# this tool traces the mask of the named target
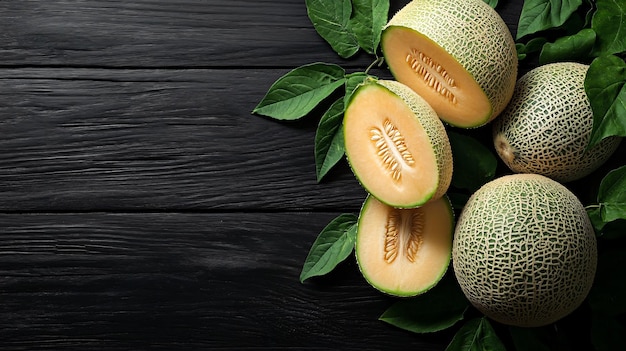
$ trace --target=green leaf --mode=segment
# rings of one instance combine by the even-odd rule
[[[453,173],[451,185],[457,188],[475,191],[488,181],[494,178],[497,165],[497,158],[490,150],[475,138],[455,132],[449,131],[448,134],[453,156]]]
[[[591,23],[591,27],[597,34],[597,45],[595,50],[597,56],[621,53],[626,51],[626,3],[622,0],[596,0],[597,9],[593,15]]]
[[[550,333],[548,329],[544,327],[533,328],[523,327],[518,327],[510,326],[509,329],[512,339],[516,351],[551,351],[550,345],[550,341],[554,340],[555,336]]]
[[[316,168],[317,182],[321,181],[331,168],[341,160],[345,152],[342,124],[344,108],[344,103],[343,99],[337,99],[330,107],[321,118],[316,131],[314,148]]]
[[[346,75],[345,94],[344,101],[345,106],[346,108],[352,95],[356,88],[368,78],[373,77],[364,72],[356,72]]]
[[[396,327],[416,333],[429,333],[443,330],[449,328],[462,319],[465,312],[469,306],[469,304],[453,277],[446,277],[430,290],[422,295],[416,297],[400,300],[395,303],[382,314],[379,319]]]
[[[300,276],[300,281],[302,282],[311,277],[324,275],[332,271],[336,266],[347,258],[353,250],[356,237],[356,228],[357,216],[350,214],[341,214],[330,222],[320,233],[310,249],[302,269]]]
[[[593,147],[606,137],[615,135],[622,136],[626,136],[626,64],[623,60],[616,56],[610,55],[611,56],[600,57],[593,60],[590,65],[586,75],[584,84],[585,90],[590,102],[594,117],[594,121],[588,148]]]
[[[520,43],[516,43],[516,48],[518,55],[519,60],[525,59],[528,54],[536,53],[534,52],[539,52],[547,41],[547,39],[543,37],[537,37],[529,40],[526,44]]]
[[[603,251],[601,255],[598,255],[598,263],[594,283],[588,295],[588,299],[592,312],[610,316],[614,316],[626,313],[626,249],[622,246],[615,246]]]
[[[352,5],[350,0],[306,0],[307,13],[314,27],[320,36],[329,43],[333,50],[339,54],[342,58],[348,58],[354,55],[359,49],[359,45],[355,36],[350,27],[350,19],[352,11]]]
[[[586,28],[573,35],[559,38],[553,43],[546,43],[543,47],[540,54],[539,61],[540,65],[542,65],[554,62],[567,61],[583,62],[587,61],[591,54],[596,38],[596,34],[592,29]]]
[[[506,351],[505,347],[496,334],[493,328],[486,317],[471,319],[456,333],[451,342],[446,349],[446,351],[483,351],[487,350],[492,351]]]
[[[602,220],[606,223],[619,219],[626,219],[626,166],[622,166],[609,172],[602,180],[598,192],[598,202],[600,206],[601,216]]]
[[[496,8],[498,4],[498,0],[484,0],[484,2],[488,4],[491,7],[495,9]]]
[[[516,38],[519,39],[523,37],[540,31],[558,27],[564,24],[577,9],[582,4],[582,0],[525,0],[522,9],[518,23],[517,33]]]
[[[353,16],[349,22],[352,30],[358,42],[358,45],[370,54],[375,54],[380,41],[382,28],[387,22],[389,7],[389,0],[352,0],[353,10]]]
[[[592,314],[591,337],[595,351],[614,351],[623,349],[626,344],[626,335],[624,332],[626,329],[626,323],[613,316],[609,316],[601,314],[595,313]]]
[[[313,63],[296,68],[284,75],[274,82],[264,97],[252,112],[281,120],[294,120],[305,116],[323,100],[331,94],[339,87],[343,85],[345,81],[345,70],[338,65],[321,63]]]

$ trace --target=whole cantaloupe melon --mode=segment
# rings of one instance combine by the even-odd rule
[[[395,79],[409,86],[426,99],[444,121],[455,126],[469,128],[485,124],[497,116],[505,107],[512,95],[517,75],[518,60],[514,41],[508,28],[498,13],[482,0],[413,0],[393,16],[383,30],[381,37],[381,46],[384,57]]]
[[[589,66],[572,62],[558,62],[537,67],[528,72],[518,80],[512,100],[500,117],[493,124],[493,138],[496,151],[505,164],[513,171],[519,173],[533,173],[545,175],[560,182],[566,182],[580,179],[594,171],[610,157],[619,145],[621,137],[608,137],[589,150],[586,149],[591,136],[593,124],[593,113],[584,88],[585,76]]]
[[[370,78],[356,88],[346,107],[343,124],[345,151],[348,162],[354,174],[364,188],[372,195],[382,202],[390,206],[400,208],[413,208],[441,197],[447,190],[450,184],[452,175],[452,155],[451,148],[444,125],[430,105],[410,88],[396,81]]]
[[[500,177],[486,184],[473,194],[460,214],[455,230],[453,248],[453,266],[455,275],[468,300],[479,310],[492,319],[505,324],[526,327],[542,326],[556,321],[574,311],[585,299],[593,283],[597,262],[597,245],[595,235],[586,211],[576,196],[563,185],[547,177],[533,174],[514,174]]]

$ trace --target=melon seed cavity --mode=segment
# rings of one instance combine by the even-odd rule
[[[457,100],[456,96],[449,89],[456,86],[454,78],[450,77],[450,76],[443,66],[422,52],[414,48],[406,55],[406,61],[414,72],[420,76],[426,84],[442,96],[448,99],[451,103],[456,104]]]
[[[407,224],[409,228],[405,228],[403,222],[402,210],[398,209],[394,209],[388,215],[385,228],[384,247],[384,261],[389,264],[393,263],[401,251],[410,262],[415,262],[419,249],[423,241],[424,216],[423,211],[416,210],[410,211],[410,217]],[[402,237],[401,232],[405,229],[406,235],[403,241],[401,241]]]
[[[382,128],[376,127],[371,128],[370,132],[372,141],[378,151],[377,153],[386,169],[391,173],[391,176],[394,181],[400,181],[402,168],[402,163],[408,166],[414,165],[415,161],[412,155],[407,148],[404,138],[398,129],[393,125],[389,119],[385,119]]]

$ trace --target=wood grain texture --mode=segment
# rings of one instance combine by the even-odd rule
[[[273,210],[358,208],[365,195],[344,162],[321,184],[316,183],[313,150],[315,130],[319,114],[294,123],[285,123],[250,114],[262,97],[261,91],[287,70],[277,69],[253,70],[132,70],[81,69],[0,69],[0,102],[0,127],[3,135],[0,144],[0,194],[11,201],[0,201],[0,211],[113,210],[170,209]]]
[[[311,24],[303,1],[283,0],[260,1],[256,0],[200,0],[166,1],[144,0],[128,2],[109,0],[105,1],[83,0],[76,1],[58,0],[43,1],[5,0],[0,2],[0,66],[152,67],[293,67],[316,61],[334,62],[349,66],[365,67],[374,60],[363,53],[351,60],[341,60],[317,34]],[[498,10],[513,32],[521,7],[521,1],[503,1]],[[394,13],[409,1],[391,1],[390,15]]]
[[[303,261],[317,232],[338,213],[233,214],[215,214],[64,214],[0,215],[2,238],[0,242],[0,344],[4,350],[83,349],[88,346],[103,350],[122,349],[177,349],[202,348],[226,350],[262,349],[393,350],[404,348],[420,350],[442,350],[444,341],[436,337],[421,338],[378,321],[378,317],[394,300],[379,293],[364,283],[352,256],[330,276],[299,283],[298,278]]]

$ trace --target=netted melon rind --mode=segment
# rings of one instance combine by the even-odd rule
[[[619,145],[621,138],[617,137],[606,138],[590,150],[586,150],[591,134],[593,123],[593,112],[585,91],[584,84],[585,76],[589,66],[572,62],[558,62],[537,67],[527,73],[518,80],[514,95],[509,105],[493,125],[494,144],[500,157],[511,170],[518,173],[534,173],[544,175],[560,182],[567,182],[577,180],[588,175],[608,160]]]
[[[414,0],[406,5],[391,18],[384,30],[393,26],[409,28],[424,35],[444,49],[462,65],[474,78],[486,95],[492,106],[492,115],[483,124],[497,117],[504,109],[511,98],[517,77],[518,59],[514,40],[506,24],[497,12],[482,0]]]
[[[546,325],[560,319],[575,310],[585,299],[593,283],[597,262],[597,247],[595,235],[586,211],[576,196],[561,184],[544,176],[531,174],[518,174],[500,177],[488,183],[472,195],[460,215],[456,226],[453,247],[453,268],[458,281],[466,296],[475,307],[489,317],[504,324],[526,327]]]
[[[423,127],[431,143],[437,161],[438,175],[439,180],[437,189],[429,201],[435,200],[441,198],[447,191],[451,182],[453,170],[453,164],[451,146],[445,127],[432,108],[425,100],[410,88],[403,84],[393,80],[381,80],[376,81],[376,82],[401,98],[413,112]]]

